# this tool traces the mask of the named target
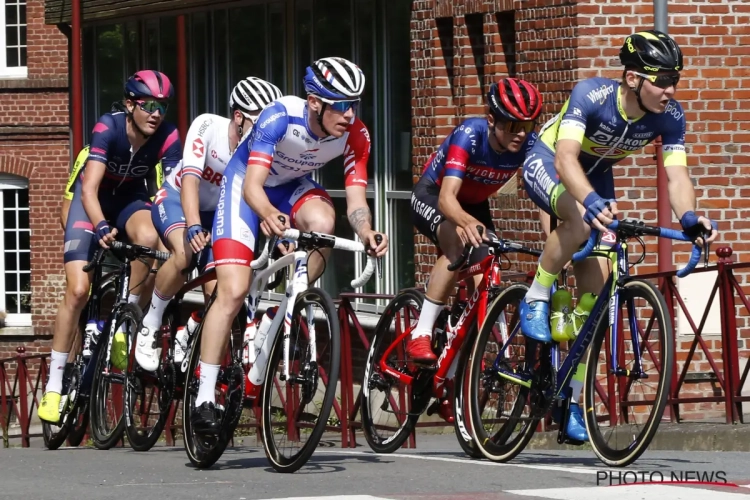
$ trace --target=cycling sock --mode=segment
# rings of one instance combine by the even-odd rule
[[[50,392],[61,394],[62,390],[62,386],[64,370],[69,353],[61,353],[52,349],[50,359],[50,366],[49,379],[47,383],[45,393]]]
[[[578,403],[583,386],[585,374],[585,363],[579,363],[576,371],[570,383],[570,386],[572,391],[571,398],[571,402]]]
[[[432,333],[435,321],[443,308],[445,304],[434,301],[428,297],[425,297],[417,326],[411,333],[411,338],[415,339],[421,336],[432,337]]]
[[[195,404],[195,407],[199,407],[203,402],[215,403],[215,388],[220,366],[206,363],[200,361],[200,382],[198,394]]]
[[[143,325],[153,330],[157,329],[161,327],[164,311],[167,305],[168,305],[172,298],[171,296],[165,296],[156,289],[154,289],[151,300],[148,312],[147,313],[143,320]]]
[[[140,298],[140,295],[134,294],[130,294],[128,297],[128,304],[134,304],[138,305],[138,302]]]
[[[534,280],[530,288],[525,297],[525,302],[530,303],[536,301],[540,301],[549,302],[550,298],[550,291],[552,286],[557,278],[557,274],[552,274],[544,270],[540,264],[537,269]]]

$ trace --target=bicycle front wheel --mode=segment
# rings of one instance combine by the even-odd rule
[[[327,293],[318,288],[310,288],[298,295],[292,311],[289,341],[288,378],[284,380],[284,340],[283,329],[279,330],[274,341],[264,382],[262,402],[262,432],[263,444],[266,455],[274,469],[280,472],[294,472],[304,465],[315,450],[325,430],[341,420],[335,415],[329,419],[337,387],[340,363],[340,336],[338,320],[332,299]]]
[[[598,457],[609,466],[624,467],[638,459],[647,448],[656,432],[666,406],[671,379],[671,369],[674,358],[673,328],[664,298],[654,285],[646,281],[632,280],[618,290],[619,298],[621,325],[615,325],[616,335],[610,329],[607,315],[603,314],[597,326],[587,362],[584,399],[586,424],[592,446]],[[611,342],[615,337],[618,374],[611,374]]]

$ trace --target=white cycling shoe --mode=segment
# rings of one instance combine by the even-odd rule
[[[135,360],[144,370],[152,372],[158,368],[161,356],[161,349],[156,347],[156,331],[144,326],[143,326],[139,332],[137,339],[137,344],[135,356]]]

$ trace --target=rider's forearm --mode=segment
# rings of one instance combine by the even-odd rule
[[[188,228],[194,225],[201,225],[200,217],[199,192],[200,179],[193,175],[185,175],[182,177],[181,202],[185,216],[186,224]]]
[[[277,210],[271,203],[262,185],[258,186],[251,182],[248,182],[248,178],[246,178],[243,185],[243,196],[245,201],[252,210],[258,215],[261,220],[265,219]]]
[[[679,221],[686,212],[691,211],[695,211],[696,205],[696,200],[694,188],[688,174],[673,177],[669,179],[668,186],[669,198],[672,209]]]
[[[105,220],[105,218],[98,199],[98,189],[92,191],[92,189],[84,184],[82,188],[81,201],[85,212],[93,226],[96,227],[101,221]]]
[[[566,189],[573,197],[577,201],[583,205],[585,198],[594,190],[585,173],[577,157],[572,155],[558,154],[555,158],[555,168],[563,185]]]
[[[347,213],[348,219],[352,228],[358,236],[362,239],[362,235],[366,232],[372,230],[372,218],[370,210],[367,205],[360,205],[356,204],[347,206]]]
[[[463,210],[455,195],[441,192],[438,201],[438,208],[445,216],[445,218],[459,227],[464,227],[476,219]]]

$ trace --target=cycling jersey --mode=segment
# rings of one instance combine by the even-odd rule
[[[318,199],[332,204],[329,196],[322,187],[310,178],[311,173],[339,156],[344,156],[345,186],[366,186],[370,144],[369,131],[357,117],[352,119],[348,131],[339,138],[329,137],[319,138],[308,128],[308,114],[306,101],[293,95],[280,98],[262,111],[249,137],[241,143],[228,165],[223,179],[212,232],[213,249],[216,265],[230,264],[247,266],[252,259],[259,227],[259,219],[244,200],[242,188],[247,167],[251,163],[264,165],[270,171],[264,190],[272,205],[283,213],[288,214],[294,228],[297,210],[310,199]]]
[[[95,160],[105,164],[106,169],[101,186],[107,189],[116,189],[125,183],[137,179],[143,179],[152,171],[160,160],[167,176],[178,164],[182,155],[182,149],[177,128],[171,123],[163,122],[155,132],[137,151],[133,152],[126,131],[126,114],[122,112],[104,114],[95,125],[90,146],[89,160]]]
[[[204,114],[196,118],[191,125],[186,137],[181,168],[176,168],[167,176],[167,183],[177,191],[181,190],[181,179],[185,176],[191,175],[200,179],[199,190],[199,210],[204,211],[214,211],[218,201],[221,182],[225,168],[232,157],[232,152],[229,148],[229,133],[230,119],[211,114]]]
[[[669,102],[664,113],[647,113],[639,119],[629,120],[622,107],[619,81],[596,77],[578,83],[559,114],[544,125],[540,134],[540,140],[532,148],[527,156],[522,169],[525,188],[531,199],[546,212],[557,217],[556,202],[565,190],[554,167],[556,142],[562,139],[571,139],[581,143],[581,151],[578,158],[592,186],[599,196],[609,199],[615,199],[615,189],[611,166],[644,147],[658,136],[662,137],[665,166],[687,165],[684,143],[685,120],[683,111],[679,103],[673,100]]]
[[[270,171],[265,186],[277,186],[298,178],[303,177],[318,169],[339,156],[344,156],[344,167],[345,185],[367,185],[367,165],[370,149],[370,137],[366,127],[356,116],[352,119],[348,131],[339,138],[331,137],[318,138],[308,127],[308,113],[306,100],[293,96],[287,96],[279,99],[262,111],[249,138],[239,146],[229,166],[244,174],[249,163],[258,163],[268,167]]]
[[[89,151],[90,147],[87,145],[78,153],[64,190],[63,199],[69,201],[73,199],[75,188],[75,184],[82,170],[85,165],[89,155]],[[156,164],[154,175],[147,178],[147,183],[153,182],[155,185],[155,190],[149,185],[149,193],[154,192],[161,187],[164,181],[164,175],[161,160]]]
[[[79,153],[76,158],[64,190],[63,199],[70,201],[73,199],[74,193],[74,185],[79,176],[80,173],[85,164],[89,154],[89,146],[85,146]]]
[[[461,203],[476,204],[485,201],[512,177],[522,163],[527,152],[537,140],[536,132],[529,133],[519,152],[515,153],[509,151],[498,153],[489,145],[489,135],[491,131],[485,118],[470,118],[461,123],[443,142],[438,150],[432,154],[423,168],[422,177],[439,186],[445,176],[456,177],[463,180],[457,199]]]
[[[664,161],[665,166],[687,164],[684,144],[685,120],[683,109],[677,101],[671,99],[663,113],[647,113],[636,120],[629,120],[622,107],[619,81],[596,77],[579,82],[574,88],[570,97],[558,115],[545,124],[540,133],[541,142],[554,152],[557,140],[571,139],[581,143],[580,162],[587,174],[591,173],[596,164],[598,169],[606,170],[616,163],[644,147],[658,136],[662,137]]]

